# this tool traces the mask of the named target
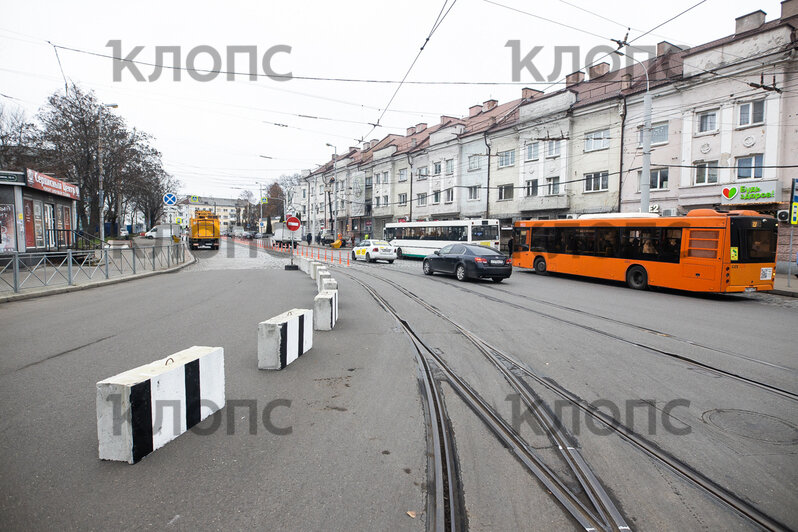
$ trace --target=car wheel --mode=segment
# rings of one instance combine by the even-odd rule
[[[396,251],[397,257],[399,259],[403,258],[402,251],[399,247]]]
[[[500,277],[499,277],[495,277],[491,280],[495,283],[500,283],[505,279]]]
[[[393,264],[394,260],[389,260],[387,261],[389,264]]]
[[[633,289],[640,290],[648,288],[647,273],[644,267],[635,265],[629,268],[627,272],[626,279],[628,286]]]
[[[547,267],[545,259],[542,257],[537,257],[533,264],[534,269],[537,274],[543,275],[547,275]]]
[[[423,271],[425,275],[431,275],[434,273],[428,261],[426,259],[423,263]]]
[[[457,266],[456,271],[456,276],[459,281],[463,282],[467,280],[466,274],[466,270],[464,265],[461,264]]]
[[[357,260],[357,258],[356,254],[353,249],[351,256],[352,256],[352,260],[355,261]]]
[[[372,261],[369,253],[366,253],[365,259],[367,263],[371,263]]]

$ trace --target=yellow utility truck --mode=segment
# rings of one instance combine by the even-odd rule
[[[197,210],[194,215],[190,220],[189,235],[189,244],[191,249],[196,249],[201,246],[210,245],[211,249],[215,250],[219,249],[220,239],[220,228],[219,217],[210,210]]]

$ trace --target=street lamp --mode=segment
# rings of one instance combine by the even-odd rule
[[[634,57],[633,55],[625,54],[619,50],[615,50],[615,54],[630,58],[643,67],[646,78],[646,92],[643,99],[644,107],[644,123],[642,143],[643,155],[640,181],[639,185],[641,197],[640,213],[649,213],[650,182],[651,138],[652,98],[650,91],[650,83],[648,71],[648,67]]]
[[[98,128],[98,158],[99,176],[98,180],[99,198],[100,238],[101,242],[101,246],[104,246],[104,239],[105,235],[104,226],[104,202],[103,179],[102,139],[102,124],[103,108],[118,108],[118,104],[103,104],[100,109],[99,113]]]
[[[332,181],[337,183],[336,178],[336,171],[337,147],[330,143],[326,143],[326,147],[332,147],[334,150],[332,161],[333,165],[333,174]],[[337,217],[333,213],[333,206],[330,201],[330,216],[332,219],[332,232],[334,237],[337,236]],[[328,194],[332,194],[329,191]],[[337,202],[337,196],[336,199]]]

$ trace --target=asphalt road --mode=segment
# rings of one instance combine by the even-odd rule
[[[621,423],[758,512],[793,529],[798,528],[798,496],[793,486],[798,475],[798,364],[795,353],[798,301],[771,295],[709,296],[666,291],[636,292],[620,285],[560,276],[541,276],[518,270],[505,283],[461,282],[442,276],[424,277],[418,260],[332,268],[341,290],[340,319],[334,331],[315,333],[313,351],[281,372],[263,372],[256,369],[256,323],[291,308],[311,306],[316,287],[304,273],[283,271],[285,258],[226,244],[220,252],[200,251],[198,263],[180,272],[106,287],[0,306],[0,401],[4,414],[0,422],[0,524],[5,528],[123,528],[398,529],[426,528],[427,446],[415,351],[393,316],[379,305],[357,281],[373,287],[402,319],[525,438],[542,459],[576,491],[555,445],[538,429],[499,372],[450,322],[420,306],[414,296],[541,376],[613,415]],[[259,413],[273,399],[289,399],[292,405],[273,409],[272,424],[293,429],[290,434],[273,434],[257,422],[257,434],[250,434],[247,408],[220,411],[223,429],[206,436],[190,431],[134,466],[97,460],[94,382],[193,345],[224,346],[228,399],[256,400]],[[752,522],[616,434],[599,431],[591,420],[532,379],[524,382],[559,416],[585,459],[633,530],[758,529]],[[577,529],[576,523],[448,385],[442,386],[455,441],[469,528],[473,530]]]

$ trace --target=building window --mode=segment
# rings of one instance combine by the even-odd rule
[[[388,184],[389,182],[389,174],[387,171],[383,173],[383,182],[384,184]]]
[[[737,178],[738,179],[762,178],[763,154],[758,154],[745,157],[736,158]]]
[[[531,180],[527,180],[525,186],[525,196],[529,197],[538,196],[538,179],[533,179]]]
[[[440,175],[442,170],[442,165],[440,161],[433,163],[433,174],[436,175]]]
[[[400,206],[405,206],[407,203],[407,194],[405,193],[400,193],[398,196],[399,201],[398,202]]]
[[[717,130],[717,111],[713,110],[699,114],[698,118],[699,122],[698,125],[698,129],[699,133],[710,132]]]
[[[539,160],[539,142],[533,142],[526,145],[526,161]]]
[[[452,203],[453,201],[453,195],[454,189],[450,188],[445,190],[445,203]]]
[[[445,162],[445,171],[447,175],[449,175],[453,174],[454,168],[454,163],[453,159],[447,159]]]
[[[439,204],[440,202],[440,191],[434,191],[433,193],[432,204]]]
[[[509,200],[513,198],[514,189],[513,185],[500,185],[499,188],[499,200]]]
[[[366,177],[365,180],[365,187],[367,188],[371,188],[372,186],[372,177]]]
[[[375,208],[379,208],[380,206],[380,197],[378,196],[377,195],[374,199],[374,206]]]
[[[480,160],[480,156],[478,155],[470,155],[468,158],[468,167],[469,171],[472,170],[476,170],[480,169],[481,165]]]
[[[468,199],[470,200],[474,200],[479,199],[479,186],[471,186],[469,187],[468,188]]]
[[[669,127],[667,122],[652,125],[651,134],[651,144],[654,145],[667,143],[669,135]],[[642,127],[638,133],[638,147],[642,147],[643,143],[643,131]]]
[[[398,181],[402,182],[407,180],[407,170],[408,169],[404,168],[399,170]]]
[[[597,172],[585,174],[585,192],[603,191],[608,190],[608,172]]]
[[[610,134],[609,129],[601,130],[585,134],[585,142],[584,151],[586,152],[599,150],[608,148],[609,144]]]
[[[756,101],[748,102],[740,104],[738,116],[739,117],[738,126],[744,126],[764,123],[764,114],[765,100],[758,100]]]
[[[385,195],[383,197],[383,205],[387,207],[389,204],[388,197],[389,196]]]
[[[550,177],[546,179],[547,195],[558,195],[560,192],[560,177]]]
[[[664,168],[660,169],[654,169],[650,170],[650,189],[655,190],[662,190],[668,188],[668,177],[669,173],[668,168]]]
[[[417,196],[417,205],[420,206],[425,206],[427,203],[427,194],[425,193],[419,193]]]
[[[304,189],[302,189],[302,198],[305,199],[306,197],[306,190]]]
[[[718,182],[718,161],[707,161],[705,162],[700,162],[695,164],[696,169],[695,178],[695,184],[699,185],[704,184],[713,184]]]
[[[428,176],[428,167],[425,166],[418,169],[418,179],[421,180],[426,179]]]
[[[510,166],[514,165],[515,161],[515,150],[509,150],[505,151],[498,152],[498,167],[501,168]]]
[[[548,140],[546,148],[546,157],[556,157],[560,155],[560,140]]]

